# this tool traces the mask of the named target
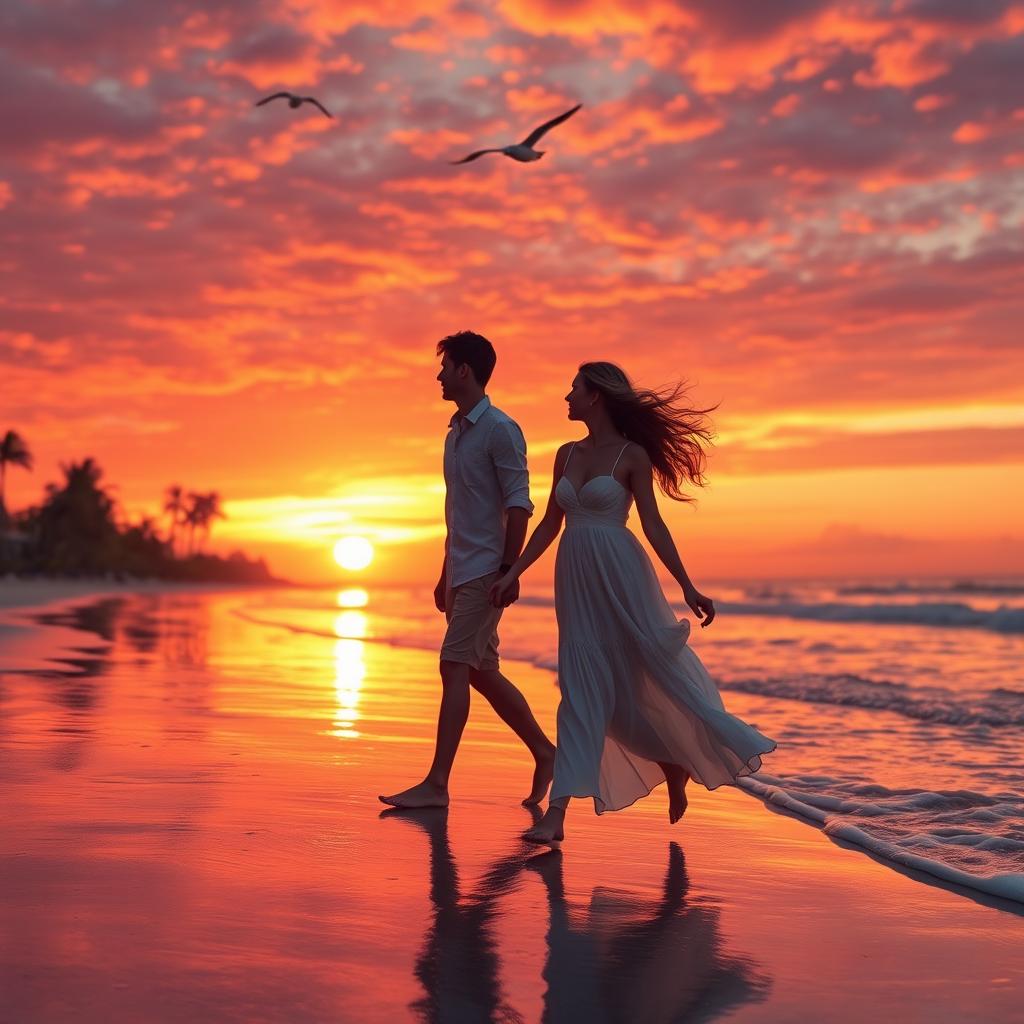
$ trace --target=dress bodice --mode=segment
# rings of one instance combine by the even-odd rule
[[[556,484],[555,497],[566,516],[566,529],[582,525],[596,526],[624,527],[626,522],[633,499],[630,491],[609,474],[593,477],[581,486],[578,492],[564,474]]]

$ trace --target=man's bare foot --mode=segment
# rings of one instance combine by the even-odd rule
[[[534,806],[540,803],[545,797],[553,777],[555,749],[553,744],[550,749],[539,755],[535,755],[535,768],[531,792],[522,802],[522,806]]]
[[[434,785],[427,780],[404,791],[388,796],[380,795],[378,798],[381,802],[397,808],[403,808],[407,809],[433,807],[447,807],[449,803],[449,795],[446,787]]]
[[[550,845],[561,842],[564,838],[564,810],[550,807],[538,823],[523,834],[523,839],[528,842],[540,845]]]

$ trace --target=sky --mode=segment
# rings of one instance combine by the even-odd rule
[[[436,579],[444,533],[440,452],[451,411],[436,385],[436,340],[460,328],[484,332],[499,354],[489,393],[525,429],[538,514],[547,500],[554,450],[580,430],[566,419],[563,397],[581,360],[612,359],[643,386],[689,380],[695,403],[717,406],[708,484],[694,507],[660,502],[694,578],[1024,573],[1024,78],[1024,4],[1000,0],[772,0],[620,0],[175,2],[6,0],[0,15],[0,430],[17,429],[36,456],[34,471],[8,471],[8,506],[33,503],[67,460],[96,457],[127,516],[159,515],[166,485],[220,492],[228,518],[214,527],[212,548],[264,555],[282,576],[333,583],[332,543],[346,534],[370,538],[378,555],[360,578],[408,582]],[[543,159],[525,165],[494,155],[457,167],[448,163],[479,147],[508,144],[577,102],[583,109],[543,139]],[[317,96],[335,117],[253,102],[281,87]]]

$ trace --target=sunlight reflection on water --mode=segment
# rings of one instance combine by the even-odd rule
[[[350,587],[339,591],[336,599],[338,607],[345,608],[361,608],[366,606],[369,600],[369,596],[366,590],[360,587]]]
[[[361,734],[355,727],[359,719],[358,706],[360,694],[366,673],[363,638],[367,635],[367,617],[361,610],[347,610],[337,615],[334,625],[335,632],[339,638],[334,643],[335,689],[337,707],[330,734],[339,738],[356,739]],[[368,594],[361,590],[364,605],[368,602]],[[347,592],[343,591],[338,596],[339,605]]]

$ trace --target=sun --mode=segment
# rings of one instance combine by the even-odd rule
[[[333,553],[335,560],[340,567],[347,570],[360,570],[365,568],[371,563],[374,553],[373,545],[366,538],[358,536],[347,536],[338,540],[334,546]]]

